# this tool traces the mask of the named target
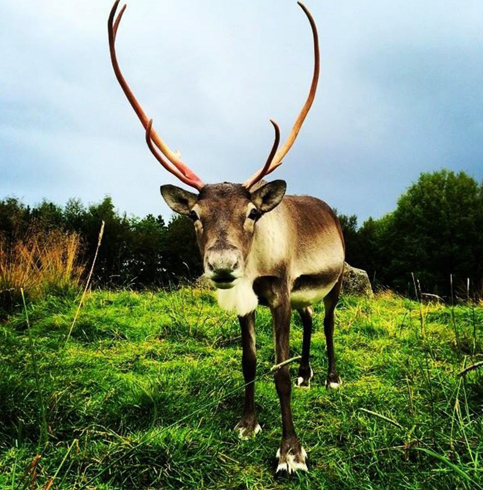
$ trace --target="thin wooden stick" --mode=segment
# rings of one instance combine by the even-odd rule
[[[483,361],[480,361],[466,368],[459,373],[458,374],[457,376],[460,377],[467,374],[469,372],[483,366]]]
[[[80,313],[81,308],[83,304],[85,296],[90,285],[91,280],[93,273],[99,250],[102,240],[105,226],[105,222],[103,220],[102,222],[100,230],[98,237],[98,242],[96,250],[94,257],[88,277],[84,290],[75,315],[64,345],[65,346],[69,340],[74,327]]]
[[[273,372],[279,369],[284,366],[302,358],[301,356],[296,356],[276,365],[275,365],[271,368],[271,372]]]

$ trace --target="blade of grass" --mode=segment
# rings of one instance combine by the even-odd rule
[[[429,449],[420,447],[415,447],[416,450],[423,452],[437,459],[442,462],[450,468],[463,479],[472,484],[472,489],[476,489],[483,490],[483,487],[475,481],[463,470],[458,466],[451,462],[448,458]]]
[[[371,415],[379,418],[401,429],[403,429],[402,425],[395,421],[383,415],[376,412],[374,412],[364,408],[360,408],[360,410]]]
[[[29,343],[30,354],[32,362],[32,369],[33,369],[36,387],[41,419],[41,428],[38,446],[41,447],[48,442],[48,429],[45,404],[42,393],[42,388],[37,362],[35,347],[30,325],[27,307],[23,288],[21,288],[21,293],[23,305],[25,313]]]
[[[71,451],[75,443],[76,444],[78,439],[74,439],[70,446],[69,447],[65,455],[55,473],[49,480],[48,482],[45,490],[50,489],[58,475],[65,462]]]

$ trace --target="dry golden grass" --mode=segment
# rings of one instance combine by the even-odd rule
[[[48,232],[33,232],[24,240],[16,242],[10,245],[0,238],[0,296],[15,296],[20,293],[21,287],[32,299],[54,290],[59,290],[78,285],[85,267],[78,260],[81,247],[81,240],[78,234],[53,230]]]

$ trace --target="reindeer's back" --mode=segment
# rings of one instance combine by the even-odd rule
[[[345,251],[343,236],[339,221],[332,209],[322,200],[307,196],[288,196],[282,201],[280,210],[290,225],[288,243],[291,259],[290,263],[291,297],[292,307],[298,307],[307,306],[322,299],[335,285],[343,271]]]

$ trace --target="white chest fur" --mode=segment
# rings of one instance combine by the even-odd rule
[[[255,310],[258,305],[258,299],[252,288],[252,280],[244,278],[231,289],[218,289],[216,292],[218,303],[223,310],[234,311],[240,316],[244,316]]]

